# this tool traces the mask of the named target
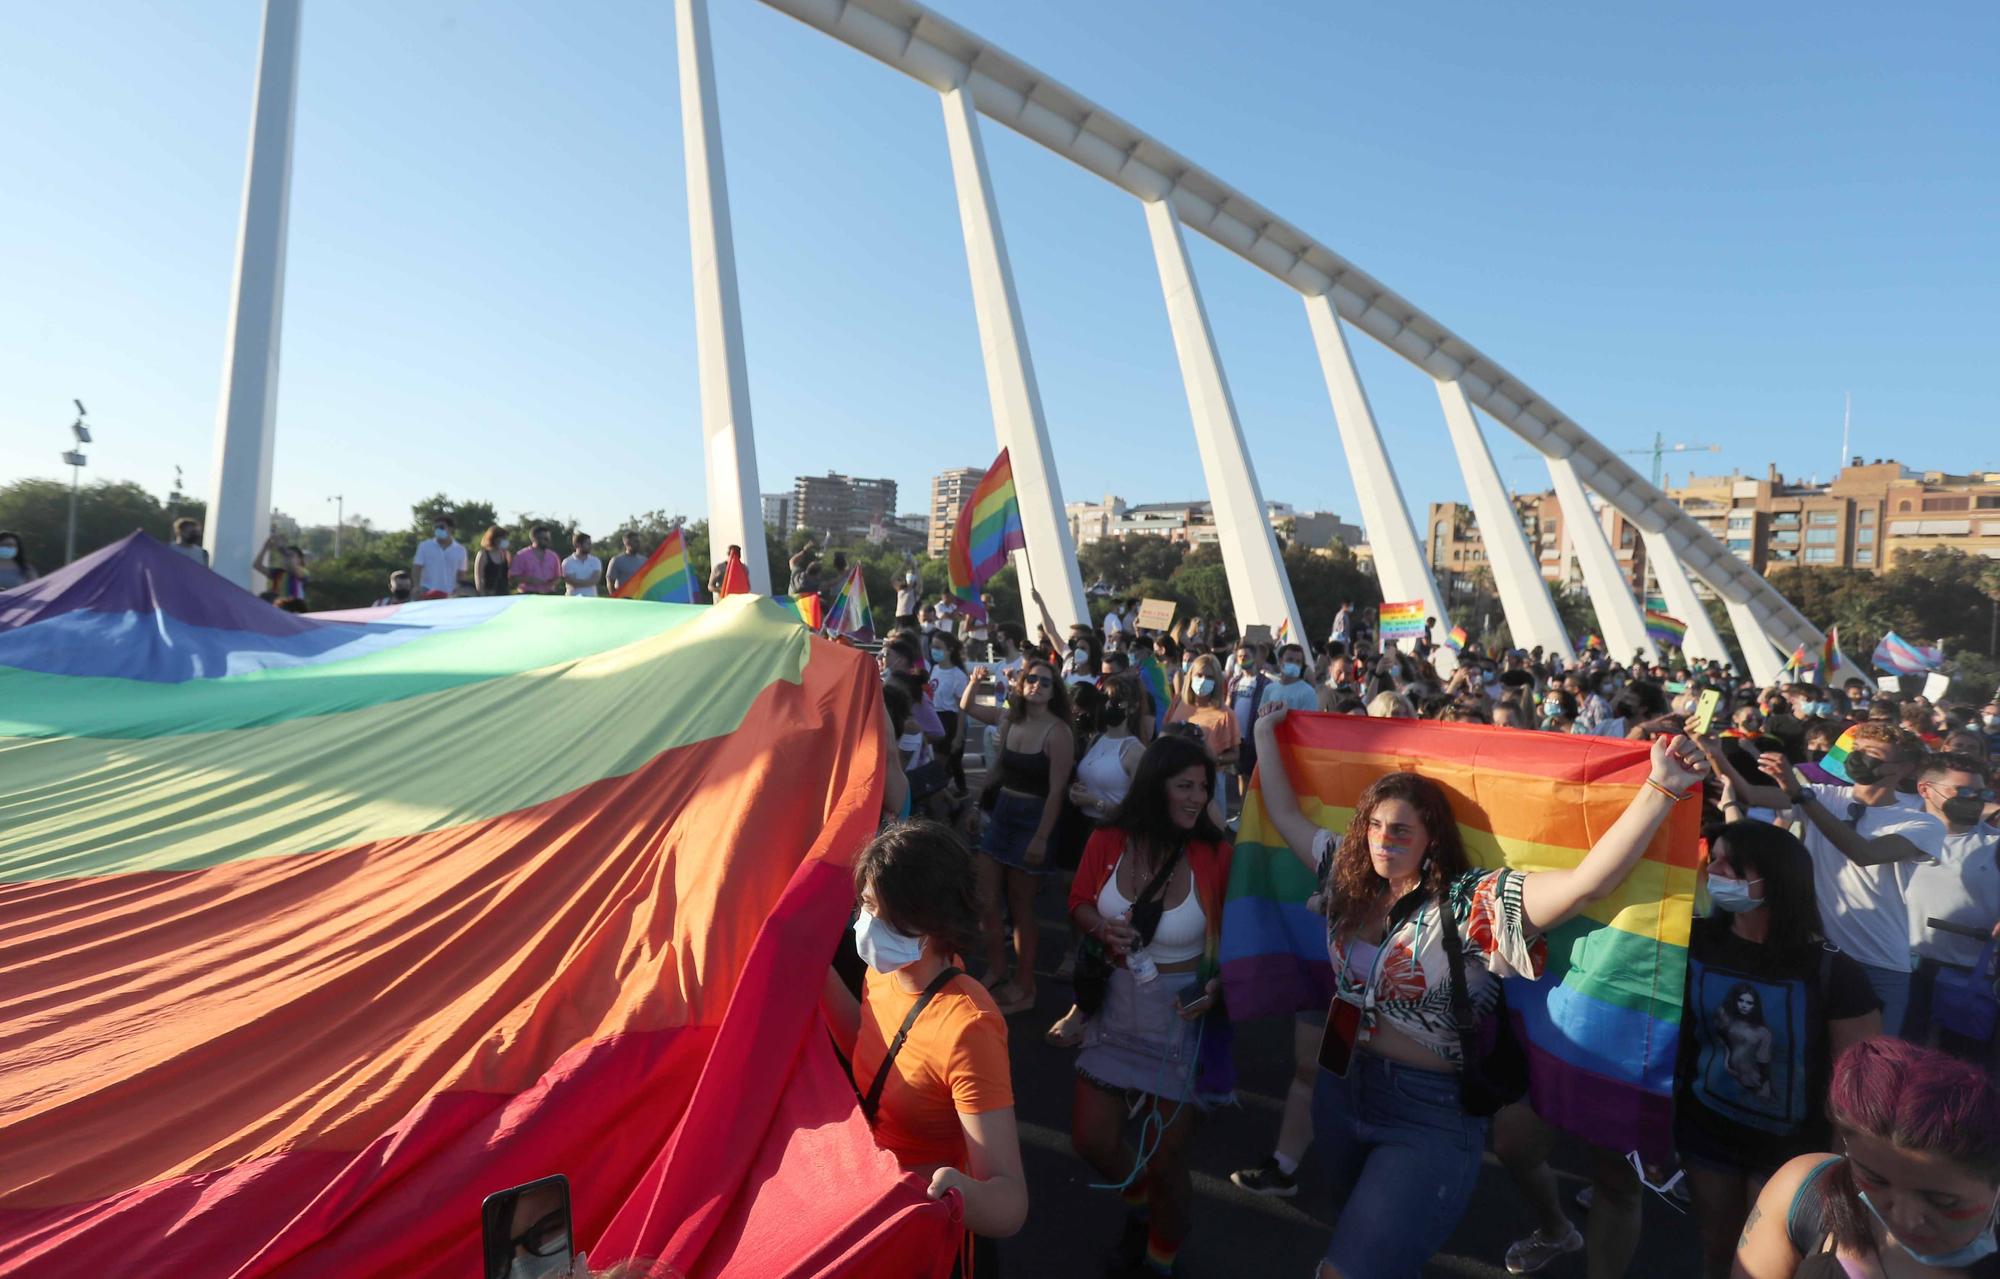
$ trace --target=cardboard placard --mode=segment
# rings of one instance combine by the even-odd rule
[[[1267,646],[1273,643],[1273,634],[1269,625],[1255,624],[1245,628],[1242,638],[1243,643],[1252,643]]]
[[[1134,623],[1139,629],[1160,632],[1169,630],[1176,608],[1175,601],[1146,598],[1142,600]]]
[[[1877,691],[1886,694],[1893,694],[1900,693],[1901,689],[1899,676],[1886,675],[1878,678],[1877,683]]]
[[[1951,681],[1949,676],[1939,672],[1932,672],[1927,675],[1923,688],[1923,696],[1935,705],[1941,702],[1949,688]]]

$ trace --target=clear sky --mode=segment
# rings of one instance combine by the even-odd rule
[[[1989,4],[1778,3],[1765,6],[1226,4],[1173,0],[948,0],[941,10],[1234,182],[1472,340],[1614,448],[1642,448],[1654,437],[1724,446],[1700,467],[1827,475],[1838,461],[1842,392],[1854,395],[1854,452],[1940,469],[2000,468],[1990,375],[1999,338],[2000,10]],[[312,523],[345,509],[400,526],[413,499],[438,490],[606,526],[631,511],[704,511],[671,5],[664,0],[306,0],[274,494],[277,506]],[[0,479],[58,475],[74,396],[97,423],[90,476],[134,479],[163,494],[180,465],[198,495],[208,483],[261,5],[251,0],[4,2],[0,23]],[[939,108],[932,91],[752,0],[711,0],[763,490],[829,469],[898,479],[905,511],[923,510],[931,473],[995,452]],[[1199,465],[1140,209],[1131,198],[990,122],[985,134],[1066,498],[1198,496]],[[1194,260],[1266,497],[1355,517],[1355,500],[1297,296],[1192,234]],[[1426,377],[1364,336],[1354,346],[1412,506],[1463,495]],[[1546,485],[1525,447],[1487,423],[1509,484]]]

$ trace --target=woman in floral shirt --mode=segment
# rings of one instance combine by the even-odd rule
[[[1284,768],[1261,771],[1264,811],[1299,860],[1319,874],[1324,889],[1337,996],[1329,1016],[1334,1058],[1352,1058],[1344,1076],[1322,1069],[1314,1096],[1314,1142],[1328,1164],[1339,1215],[1319,1273],[1323,1279],[1414,1277],[1458,1224],[1476,1181],[1485,1144],[1486,1118],[1467,1114],[1460,1101],[1461,1048],[1454,1018],[1441,908],[1450,910],[1462,943],[1468,994],[1476,1014],[1490,1012],[1498,1002],[1500,976],[1539,977],[1546,953],[1542,935],[1617,889],[1681,797],[1706,776],[1706,761],[1688,738],[1654,741],[1650,776],[1626,810],[1573,869],[1526,872],[1472,868],[1444,788],[1417,773],[1387,773],[1364,791],[1343,839],[1305,819]],[[1261,758],[1282,760],[1275,731],[1288,712],[1274,707],[1255,724]]]

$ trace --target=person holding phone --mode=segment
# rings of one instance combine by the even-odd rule
[[[1112,963],[1099,1008],[1088,1017],[1076,1066],[1071,1125],[1072,1146],[1106,1183],[1117,1185],[1130,1212],[1112,1261],[1114,1269],[1137,1275],[1168,1274],[1192,1225],[1193,1189],[1187,1152],[1197,1111],[1230,1089],[1226,1076],[1205,1075],[1201,1064],[1218,1050],[1203,1021],[1220,1026],[1219,938],[1232,849],[1209,803],[1217,785],[1217,766],[1202,743],[1174,733],[1156,740],[1143,752],[1123,802],[1086,847],[1068,899],[1072,924],[1097,940]],[[1128,1117],[1141,1116],[1137,1154],[1124,1141]]]
[[[1484,1155],[1487,1118],[1466,1112],[1459,1087],[1464,1055],[1451,1005],[1446,931],[1461,939],[1465,994],[1477,1016],[1497,1007],[1501,976],[1540,977],[1545,958],[1543,935],[1618,888],[1674,808],[1708,773],[1708,764],[1692,742],[1680,736],[1653,741],[1649,776],[1621,815],[1573,868],[1532,872],[1472,868],[1446,790],[1420,773],[1396,772],[1380,777],[1361,794],[1344,838],[1306,819],[1284,766],[1268,767],[1261,773],[1265,814],[1296,856],[1324,885],[1329,952],[1337,983],[1314,1101],[1314,1141],[1328,1167],[1339,1215],[1319,1272],[1323,1279],[1413,1279],[1455,1227],[1468,1204]],[[1255,726],[1265,760],[1282,761],[1277,732],[1290,710],[1274,706]]]
[[[906,1169],[928,1179],[931,1199],[957,1192],[963,1199],[965,1225],[975,1238],[974,1276],[997,1274],[994,1240],[1018,1233],[1028,1211],[1011,1082],[1006,1023],[987,988],[958,970],[959,956],[976,946],[982,925],[972,857],[949,827],[922,819],[888,826],[858,854],[854,875],[860,910],[853,927],[858,953],[867,966],[859,1003],[836,971],[828,970],[820,1002],[837,1044],[848,1057],[876,1138]]]

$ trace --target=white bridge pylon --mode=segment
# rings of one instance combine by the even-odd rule
[[[1663,583],[1692,572],[1724,601],[1754,670],[1772,649],[1819,648],[1821,634],[1758,574],[1580,426],[1482,352],[1335,252],[1177,152],[995,46],[911,0],[763,0],[767,4],[945,94],[947,129],[997,436],[1011,450],[1028,541],[1027,582],[1042,588],[1060,625],[1086,614],[1021,317],[976,127],[982,114],[1127,191],[1146,208],[1239,623],[1290,624],[1305,638],[1182,243],[1182,225],[1200,232],[1304,296],[1386,597],[1425,600],[1443,627],[1450,624],[1346,349],[1346,323],[1381,342],[1439,383],[1455,447],[1488,544],[1509,544],[1482,448],[1472,450],[1456,400],[1474,405],[1574,476],[1643,532]],[[288,195],[302,0],[267,0],[213,470],[208,541],[218,572],[248,582],[251,556],[269,510]],[[755,449],[705,0],[675,0],[712,554],[740,544],[756,590],[768,592]],[[1491,560],[1516,642],[1563,646],[1511,548]],[[1614,590],[1592,588],[1603,631],[1627,639],[1637,605],[1621,577]]]

